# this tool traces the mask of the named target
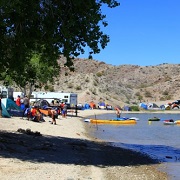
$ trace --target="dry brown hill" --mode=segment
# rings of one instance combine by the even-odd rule
[[[93,100],[96,104],[97,103],[102,100],[109,104],[115,105],[116,104],[122,105],[129,104],[137,104],[141,101],[142,102],[146,102],[173,101],[180,98],[179,96],[180,92],[180,64],[162,64],[155,66],[148,66],[126,65],[115,66],[107,64],[101,61],[86,59],[75,59],[74,62],[75,71],[71,72],[66,68],[62,66],[60,74],[58,79],[56,79],[55,84],[51,88],[55,91],[74,92],[78,94],[78,102],[81,103],[89,102]]]

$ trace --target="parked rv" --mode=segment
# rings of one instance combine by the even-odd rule
[[[13,99],[13,90],[14,92],[13,88],[2,86],[0,86],[0,94],[2,98],[8,98]]]
[[[17,98],[17,96],[20,96],[22,99],[24,97],[24,93],[22,92],[13,92],[13,97],[15,102]]]
[[[63,102],[67,104],[69,109],[69,107],[75,107],[76,104],[77,106],[77,95],[76,93],[72,93],[58,92],[32,92],[30,99],[30,102],[34,102],[41,99],[45,99],[46,100],[50,103],[55,100],[59,100],[59,102]]]

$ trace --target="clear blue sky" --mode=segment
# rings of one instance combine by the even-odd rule
[[[153,65],[157,65],[165,63],[172,64],[180,64],[180,0],[118,0],[121,4],[120,6],[112,9],[105,7],[102,13],[107,15],[108,27],[103,31],[110,36],[110,41],[105,49],[101,50],[100,54],[93,55],[93,59],[100,61],[103,61],[108,64],[117,65],[127,64],[145,66]],[[88,53],[78,56],[81,58],[88,58]]]

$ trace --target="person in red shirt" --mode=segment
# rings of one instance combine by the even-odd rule
[[[31,116],[34,117],[36,116],[36,107],[33,107],[31,110]]]
[[[17,106],[21,106],[21,100],[19,95],[18,95],[16,100],[16,104]]]
[[[63,111],[64,105],[64,104],[65,103],[61,102],[60,106],[61,116]]]
[[[31,110],[31,116],[34,121],[40,122],[42,118],[42,116],[37,106],[34,106]]]

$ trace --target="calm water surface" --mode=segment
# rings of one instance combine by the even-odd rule
[[[159,159],[163,163],[164,167],[163,171],[165,171],[171,176],[173,180],[180,180],[180,171],[179,173],[180,165],[180,125],[164,125],[163,120],[170,119],[176,120],[180,120],[180,114],[154,114],[150,113],[140,114],[125,114],[125,113],[120,116],[123,117],[135,117],[140,118],[136,125],[98,125],[94,125],[96,128],[92,135],[105,141],[112,142],[112,144],[116,146],[130,149],[144,153],[148,154],[153,158]],[[98,119],[112,119],[117,117],[113,114],[106,114],[104,115],[99,115],[95,117]],[[160,121],[149,122],[148,119],[156,116],[161,119]],[[95,118],[92,115],[91,118]],[[92,126],[92,124],[88,125]]]

